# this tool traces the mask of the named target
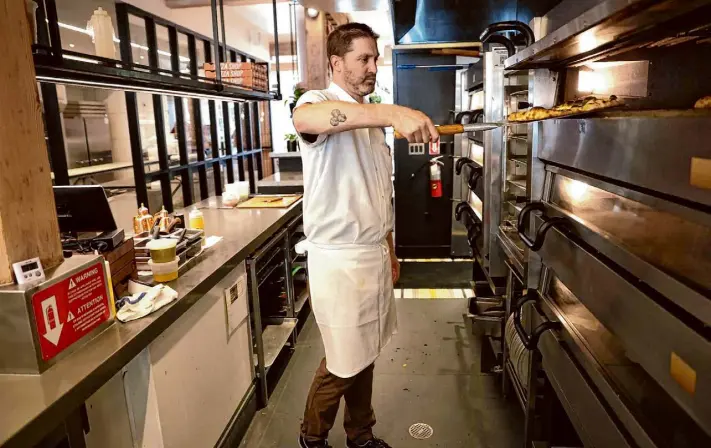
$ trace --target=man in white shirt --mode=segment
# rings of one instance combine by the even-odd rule
[[[399,276],[399,265],[394,251],[392,235],[392,157],[385,141],[383,128],[392,126],[410,141],[424,143],[438,140],[439,136],[430,119],[421,112],[395,105],[367,104],[364,98],[374,91],[377,69],[377,35],[366,24],[350,23],[337,28],[328,36],[327,51],[334,80],[327,90],[306,92],[300,99],[293,113],[294,125],[300,136],[304,175],[304,227],[307,241],[298,249],[308,251],[308,265],[312,308],[324,342],[326,356],[317,371],[309,393],[299,443],[302,448],[328,447],[327,436],[334,423],[342,396],[346,404],[344,424],[348,439],[347,448],[390,448],[385,442],[373,436],[375,418],[371,404],[374,361],[395,332],[397,325],[393,286]]]

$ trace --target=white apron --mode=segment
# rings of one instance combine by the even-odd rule
[[[374,362],[383,347],[389,342],[397,328],[389,250],[385,239],[392,230],[392,160],[382,129],[358,129],[329,135],[319,135],[313,144],[301,139],[301,151],[304,179],[304,231],[308,241],[298,244],[297,251],[308,250],[308,266],[312,308],[323,338],[328,370],[338,377],[347,378],[354,376]],[[344,90],[332,83],[327,90],[305,92],[297,104],[297,108],[306,103],[329,101],[356,102]]]
[[[330,246],[318,245],[304,241],[296,251],[308,250],[308,269],[312,308],[321,333],[326,353],[327,369],[337,377],[348,378],[356,375],[373,363],[397,331],[397,319],[395,306],[389,250],[386,241],[379,245],[336,245]]]

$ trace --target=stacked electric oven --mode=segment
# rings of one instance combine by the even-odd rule
[[[631,0],[580,1],[566,0],[541,20],[538,41],[504,60],[504,74],[528,73],[528,92],[509,92],[514,99],[509,111],[527,105],[547,108],[590,95],[623,99],[626,106],[579,117],[549,119],[488,134],[485,140],[502,139],[501,166],[485,184],[497,186],[496,174],[500,174],[501,202],[499,227],[492,228],[509,269],[506,302],[511,312],[504,327],[504,367],[526,412],[526,446],[665,447],[711,447],[711,152],[711,109],[694,109],[695,100],[711,94],[711,1]]]
[[[528,373],[529,355],[522,347],[520,339],[514,332],[506,332],[504,328],[511,309],[511,300],[507,300],[508,291],[521,291],[526,273],[527,250],[518,238],[516,227],[517,212],[529,202],[530,194],[527,183],[530,142],[527,125],[523,124],[509,127],[505,126],[491,131],[470,133],[455,141],[455,148],[459,148],[461,157],[455,162],[455,174],[461,174],[462,201],[455,208],[455,218],[465,226],[474,258],[474,283],[475,297],[470,299],[467,316],[486,342],[482,354],[482,370],[500,372],[515,379],[519,389],[525,390],[527,386],[517,378]],[[482,61],[461,73],[462,85],[461,103],[469,105],[456,115],[457,121],[464,123],[478,121],[490,123],[503,121],[509,113],[529,107],[529,82],[528,71],[506,71],[504,66],[506,59],[514,54],[517,48],[524,48],[533,42],[533,33],[527,25],[519,22],[503,22],[490,25],[482,34],[483,50]],[[520,371],[520,375],[509,375],[512,370]],[[455,193],[458,182],[455,176]]]

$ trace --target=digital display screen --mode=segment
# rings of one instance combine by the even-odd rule
[[[32,262],[21,266],[22,272],[25,273],[34,270],[38,268],[38,263],[36,262]]]

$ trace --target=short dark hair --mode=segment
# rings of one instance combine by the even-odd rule
[[[330,67],[331,65],[331,56],[335,55],[340,57],[344,57],[346,53],[352,50],[352,41],[358,38],[371,38],[377,41],[380,36],[376,33],[367,25],[360,23],[348,23],[337,27],[328,35],[327,42],[327,55]]]

